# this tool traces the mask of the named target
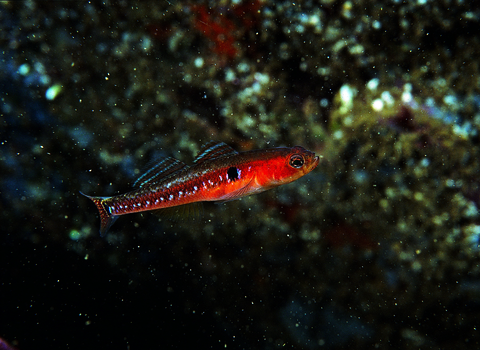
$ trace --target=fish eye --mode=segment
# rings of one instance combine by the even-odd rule
[[[297,154],[292,156],[291,157],[289,161],[290,166],[291,166],[294,168],[301,168],[304,164],[304,158],[300,155]]]

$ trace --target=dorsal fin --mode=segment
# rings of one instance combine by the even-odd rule
[[[211,159],[217,158],[221,156],[230,155],[235,155],[239,153],[228,145],[222,142],[211,141],[203,145],[200,151],[194,160],[194,164],[198,164],[206,160]]]
[[[176,159],[171,157],[166,157],[168,158],[163,158],[153,163],[151,167],[136,180],[133,186],[136,187],[142,187],[148,184],[151,184],[159,181],[187,167],[186,164]]]

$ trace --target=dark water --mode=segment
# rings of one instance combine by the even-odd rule
[[[0,251],[0,338],[20,350],[43,348],[129,348],[360,349],[375,348],[454,349],[478,348],[479,276],[479,138],[480,112],[478,74],[478,7],[471,5],[424,2],[244,2],[219,5],[193,2],[69,2],[26,1],[0,3],[0,108],[0,213],[2,228]],[[189,163],[201,145],[211,140],[221,140],[238,150],[301,145],[323,156],[319,168],[298,181],[266,193],[220,205],[206,204],[201,219],[169,221],[146,213],[122,216],[104,239],[98,235],[99,219],[93,204],[78,192],[104,196],[126,192],[150,160],[169,155]]]

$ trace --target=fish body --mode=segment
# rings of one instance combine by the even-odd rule
[[[300,146],[289,148],[284,147],[249,151],[239,153],[229,146],[220,142],[211,142],[204,145],[191,166],[173,158],[163,158],[150,169],[139,177],[134,185],[135,189],[124,194],[108,197],[97,197],[84,195],[92,200],[96,205],[100,213],[101,223],[100,232],[103,236],[120,215],[166,208],[204,201],[228,201],[264,191],[280,185],[292,182],[310,172],[318,165],[319,157]]]

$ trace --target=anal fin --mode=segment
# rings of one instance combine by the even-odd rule
[[[186,219],[197,220],[202,216],[203,212],[203,202],[195,202],[188,204],[154,210],[153,214],[161,218],[165,218],[174,221],[178,221]]]

